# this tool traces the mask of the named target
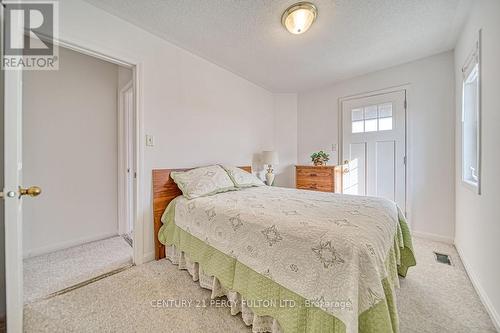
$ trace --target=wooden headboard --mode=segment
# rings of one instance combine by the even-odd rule
[[[159,230],[162,225],[161,218],[166,208],[171,201],[182,193],[176,184],[170,176],[170,173],[174,171],[186,171],[193,168],[189,168],[187,169],[154,169],[152,172],[153,194],[153,206],[154,228],[155,252],[155,259],[158,260],[164,258],[166,254],[165,251],[165,246],[158,241],[158,234]],[[238,167],[248,172],[251,172],[251,166],[242,166],[244,167]]]

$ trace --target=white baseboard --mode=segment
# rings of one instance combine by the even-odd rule
[[[29,250],[23,253],[23,258],[28,258],[41,255],[52,252],[80,245],[91,242],[113,237],[119,235],[116,233],[104,233],[106,234],[94,235],[89,237],[85,237],[57,243]]]
[[[150,253],[146,253],[143,257],[143,263],[145,263],[155,260],[155,252],[148,252]]]
[[[422,232],[417,231],[413,231],[410,233],[414,236],[434,241],[446,243],[452,245],[454,244],[454,239],[450,237],[443,236],[435,234]]]
[[[481,301],[485,307],[497,331],[500,332],[500,315],[493,306],[488,296],[484,290],[481,286],[476,276],[473,272],[468,262],[458,244],[455,245],[455,246],[468,276],[478,295]]]

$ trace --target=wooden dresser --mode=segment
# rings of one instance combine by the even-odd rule
[[[341,170],[335,166],[322,166],[300,165],[296,165],[296,189],[303,189],[327,192],[341,192]]]

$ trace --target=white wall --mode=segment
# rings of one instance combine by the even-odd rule
[[[297,161],[297,94],[276,94],[274,99],[275,119],[275,126],[274,130],[275,138],[275,145],[274,149],[279,152],[279,164],[276,168],[276,177],[275,182],[276,186],[287,187],[295,187],[295,165]]]
[[[42,186],[43,194],[35,199],[25,199],[23,203],[23,238],[24,255],[28,256],[111,236],[117,234],[117,108],[118,66],[61,47],[60,52],[60,66],[58,71],[25,71],[23,75],[23,138],[24,186],[37,185]]]
[[[454,234],[454,188],[455,184],[454,171],[454,125],[455,121],[454,102],[454,83],[453,52],[447,52],[438,55],[348,80],[322,89],[298,94],[298,163],[310,163],[310,153],[318,150],[331,151],[331,144],[339,144],[338,123],[338,98],[407,84],[411,85],[408,92],[408,173],[409,199],[407,208],[412,229],[418,233],[431,235],[438,239],[452,242]],[[332,163],[336,163],[338,158],[336,152],[332,157]]]
[[[499,215],[500,193],[500,175],[498,171],[500,163],[500,45],[499,41],[500,31],[500,0],[481,0],[475,2],[468,21],[460,37],[455,50],[456,106],[456,232],[455,243],[470,276],[499,330],[500,330],[500,269],[498,257],[500,250],[500,219]],[[461,68],[473,48],[478,32],[482,27],[482,76],[481,80],[482,88],[482,168],[481,172],[482,194],[478,195],[464,186],[461,181],[461,111],[462,79]]]
[[[142,72],[142,89],[140,99],[143,112],[142,120],[145,132],[155,136],[155,147],[144,147],[143,184],[140,197],[143,202],[143,211],[139,212],[144,218],[144,247],[142,251],[146,260],[154,257],[151,197],[151,170],[157,168],[189,167],[211,163],[232,163],[236,165],[248,165],[257,153],[274,147],[274,97],[272,93],[238,76],[140,29],[135,26],[79,0],[60,1],[60,38],[106,54],[125,57],[141,64]],[[140,142],[144,146],[144,136]]]

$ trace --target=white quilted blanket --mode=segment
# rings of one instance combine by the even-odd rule
[[[384,262],[399,232],[398,209],[395,203],[381,198],[354,196],[262,186],[189,200],[182,197],[178,198],[175,211],[175,224],[182,229],[251,268],[310,301],[312,305],[318,306],[344,322],[348,332],[357,332],[358,315],[385,299],[382,281],[388,274]]]

